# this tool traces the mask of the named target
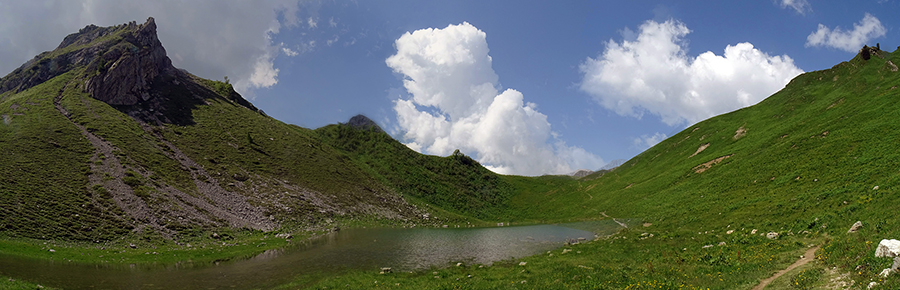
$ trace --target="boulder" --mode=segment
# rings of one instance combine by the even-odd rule
[[[875,257],[896,257],[900,256],[900,240],[893,239],[889,240],[887,239],[883,239],[876,248],[875,253]]]
[[[878,275],[885,277],[896,271],[900,268],[900,240],[893,239],[889,240],[884,238],[879,244],[875,251],[875,257],[890,257],[894,258],[894,260],[891,268],[885,269]]]
[[[771,239],[775,239],[780,235],[776,232],[770,232],[766,234],[766,238]]]
[[[389,267],[384,267],[380,268],[381,272],[378,274],[383,274],[392,273],[392,269]]]
[[[858,231],[863,225],[861,222],[862,221],[856,221],[847,232],[848,233],[854,233]]]

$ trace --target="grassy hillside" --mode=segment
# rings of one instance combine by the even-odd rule
[[[858,57],[827,70],[807,73],[797,77],[784,89],[756,105],[695,124],[630,160],[615,170],[597,179],[577,184],[563,180],[558,186],[576,186],[577,189],[559,194],[544,193],[550,197],[549,216],[590,216],[599,210],[615,216],[639,216],[649,221],[678,228],[702,223],[710,226],[771,227],[796,232],[807,230],[835,233],[844,230],[857,219],[891,222],[887,214],[897,199],[900,162],[900,152],[895,148],[900,138],[895,122],[900,115],[900,89],[900,75],[892,64],[900,62],[900,53],[882,53],[866,61]]]
[[[509,204],[509,220],[526,222],[538,220],[547,222],[607,218],[632,218],[638,222],[616,236],[570,247],[579,254],[550,253],[520,260],[528,263],[524,267],[513,261],[489,267],[466,267],[382,277],[372,272],[359,272],[321,282],[315,286],[365,285],[375,279],[388,288],[410,289],[423,287],[516,289],[520,288],[667,289],[680,288],[749,289],[771,274],[787,266],[812,245],[821,246],[812,265],[787,274],[777,284],[794,289],[835,287],[838,282],[853,283],[858,289],[876,281],[881,289],[898,289],[900,282],[896,275],[886,279],[876,275],[892,264],[890,259],[873,257],[874,248],[881,239],[900,238],[900,219],[895,218],[900,197],[900,131],[896,130],[900,112],[900,74],[897,70],[900,53],[869,50],[870,59],[861,55],[826,70],[806,73],[795,78],[782,90],[756,105],[696,123],[598,178],[579,181],[563,177],[502,177],[517,190]],[[856,220],[865,225],[858,233],[846,233]],[[760,236],[770,232],[780,234],[775,240]]]
[[[330,145],[347,153],[358,166],[366,170],[384,184],[411,198],[464,217],[471,217],[488,220],[496,220],[507,215],[509,198],[513,193],[513,187],[501,177],[483,167],[476,161],[458,151],[447,157],[440,157],[420,154],[410,149],[376,127],[356,127],[346,124],[338,124],[320,128],[316,130],[323,140]]]
[[[221,233],[268,231],[290,232],[331,228],[342,223],[418,223],[427,212],[407,203],[397,190],[378,179],[345,153],[322,141],[318,132],[272,120],[235,92],[229,83],[202,79],[172,67],[155,35],[155,24],[152,18],[143,24],[132,23],[104,28],[89,26],[67,37],[56,50],[42,54],[0,80],[0,175],[0,236],[99,242],[127,239],[126,243],[141,241],[216,241]],[[121,68],[133,64],[133,69]]]

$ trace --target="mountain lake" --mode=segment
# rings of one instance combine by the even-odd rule
[[[5,255],[0,255],[0,274],[48,286],[72,289],[223,289],[269,288],[289,282],[295,277],[309,274],[334,275],[347,270],[365,270],[378,271],[383,267],[389,267],[395,272],[454,266],[458,263],[469,265],[479,264],[488,265],[497,261],[513,259],[534,255],[561,247],[568,241],[593,240],[596,236],[614,234],[620,227],[611,220],[548,225],[537,225],[479,228],[411,228],[347,229],[314,238],[284,249],[270,250],[248,259],[216,263],[193,264],[188,262],[165,265],[103,265],[41,260]]]

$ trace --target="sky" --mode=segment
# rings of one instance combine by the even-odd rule
[[[101,0],[63,1],[0,1],[0,76],[8,73],[41,52],[54,49],[65,36],[89,24],[108,26],[155,17],[159,37],[174,65],[207,79],[223,80],[227,76],[238,92],[275,119],[311,129],[346,121],[357,113],[370,117],[396,139],[418,152],[445,157],[458,149],[497,173],[523,175],[562,174],[581,169],[596,170],[628,159],[697,122],[754,104],[783,88],[796,74],[825,69],[852,58],[863,45],[879,45],[883,50],[894,51],[900,44],[900,0],[824,1],[792,0],[732,1],[426,1],[415,0],[327,1],[282,0],[272,1],[123,1]]]

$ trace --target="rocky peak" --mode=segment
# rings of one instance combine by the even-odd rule
[[[351,118],[347,124],[352,127],[363,130],[372,130],[376,132],[384,132],[376,123],[364,115],[360,114],[355,116]]]
[[[109,27],[89,25],[65,37],[55,50],[42,53],[0,80],[0,96],[9,91],[16,93],[40,84],[56,76],[75,70],[80,73],[74,77],[75,82],[80,83],[79,87],[96,99],[114,106],[119,110],[140,121],[150,123],[174,123],[183,125],[192,124],[191,109],[195,106],[203,104],[205,99],[221,97],[254,111],[260,111],[239,95],[230,85],[223,83],[219,86],[173,67],[165,49],[158,38],[155,20],[151,17],[143,24],[132,22]]]
[[[135,105],[151,98],[150,85],[159,75],[174,75],[177,71],[173,66],[156,34],[156,25],[154,20],[151,16],[144,24],[138,25],[134,22],[127,24],[118,35],[120,40],[107,43],[102,51],[98,51],[95,58],[88,64],[88,71],[97,72],[85,81],[85,90],[95,98],[112,105]],[[87,36],[92,36],[96,33],[91,33]]]
[[[0,80],[0,93],[8,91],[19,92],[39,84],[73,69],[86,66],[85,77],[85,90],[95,98],[113,105],[133,105],[149,98],[148,89],[153,79],[162,74],[172,75],[177,73],[157,37],[155,20],[151,17],[144,23],[139,25],[135,22],[109,27],[101,27],[89,25],[66,37],[55,50],[40,54]]]

